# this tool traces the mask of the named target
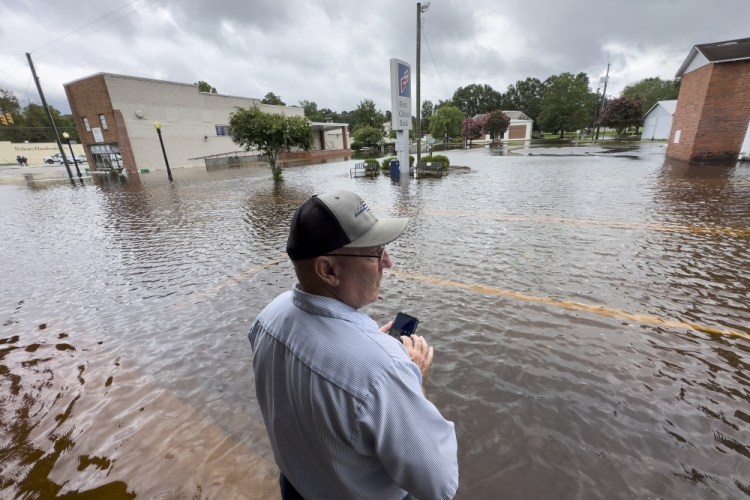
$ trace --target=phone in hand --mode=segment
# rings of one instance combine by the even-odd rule
[[[415,333],[419,320],[415,317],[399,311],[396,316],[391,327],[388,332],[388,334],[399,340],[402,335],[410,336]]]

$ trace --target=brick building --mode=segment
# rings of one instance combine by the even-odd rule
[[[704,44],[694,46],[675,76],[681,79],[681,86],[666,153],[668,157],[692,162],[707,161],[736,161],[747,133],[750,120],[750,38]]]
[[[145,168],[152,170],[166,169],[154,123],[160,121],[163,139],[171,167],[200,166],[205,164],[204,157],[230,155],[240,149],[228,135],[229,115],[235,108],[257,106],[263,111],[291,116],[305,116],[302,107],[266,105],[257,99],[202,92],[194,85],[104,73],[100,73],[64,84],[65,90],[81,141],[91,167],[99,171],[120,165],[133,173]],[[347,124],[327,123],[313,123],[313,151],[306,154],[324,157],[328,154],[349,154]]]

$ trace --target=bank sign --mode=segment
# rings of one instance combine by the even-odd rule
[[[396,59],[391,59],[390,62],[392,113],[392,130],[411,130],[411,69],[409,64],[403,61]]]

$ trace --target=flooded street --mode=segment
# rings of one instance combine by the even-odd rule
[[[3,254],[0,310],[0,498],[42,498],[89,493],[89,498],[279,498],[276,469],[255,395],[247,330],[254,317],[272,299],[295,284],[294,272],[284,252],[289,221],[294,208],[312,194],[332,189],[356,190],[379,215],[412,216],[407,232],[388,248],[395,266],[384,276],[380,299],[366,310],[382,325],[401,309],[420,318],[420,331],[435,347],[435,359],[427,386],[428,396],[457,427],[460,473],[459,499],[750,498],[750,162],[727,166],[698,166],[665,160],[662,144],[614,154],[581,149],[580,154],[499,155],[487,149],[447,152],[453,165],[471,167],[440,178],[394,183],[386,176],[350,179],[351,161],[285,169],[284,185],[274,187],[269,170],[175,169],[171,185],[161,170],[122,182],[101,180],[74,188],[66,181],[0,185],[0,222]]]

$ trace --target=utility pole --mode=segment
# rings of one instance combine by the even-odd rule
[[[606,92],[608,80],[608,77],[610,66],[609,62],[608,64],[606,74],[604,78],[604,84],[601,102],[601,109],[600,114],[602,110],[603,111],[606,100]],[[600,126],[597,124],[596,133],[596,139],[598,142],[599,138]],[[597,108],[599,108],[598,103],[597,104]]]
[[[66,168],[71,184],[76,185],[66,156],[54,121],[45,99],[41,86],[34,67],[30,54],[26,52],[26,56],[39,94],[44,108],[55,135],[56,142]]]
[[[417,21],[416,32],[417,36],[416,43],[416,132],[416,143],[417,147],[416,158],[416,166],[419,165],[421,154],[421,121],[420,116],[421,112],[420,91],[421,80],[420,71],[421,49],[421,14],[427,11],[430,5],[430,2],[426,2],[423,7],[422,3],[417,3]]]

